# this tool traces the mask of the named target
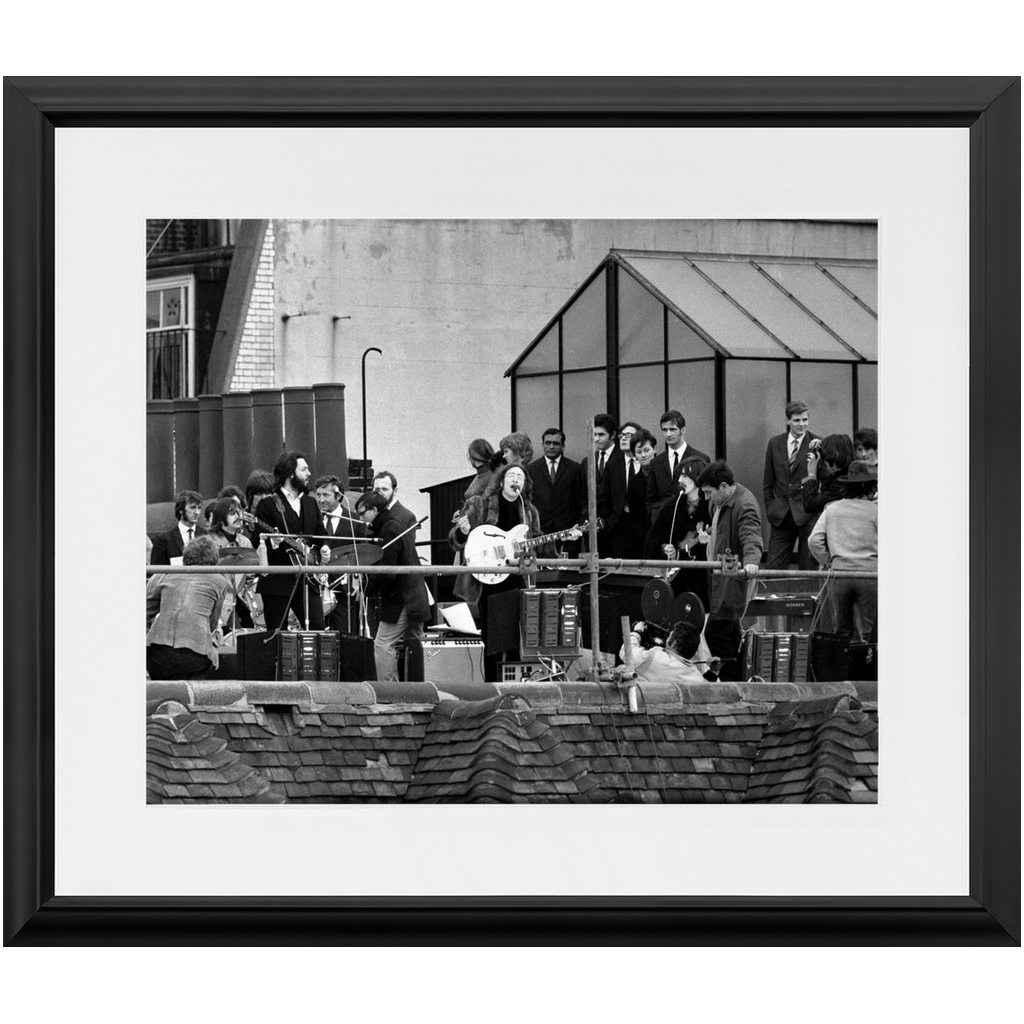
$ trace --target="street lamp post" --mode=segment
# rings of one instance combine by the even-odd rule
[[[382,351],[376,347],[369,347],[363,351],[361,361],[361,392],[362,414],[363,456],[363,460],[364,468],[367,464],[367,431],[366,400],[366,374],[365,363],[366,357],[369,353],[374,352],[382,355]]]

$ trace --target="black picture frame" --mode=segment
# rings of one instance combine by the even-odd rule
[[[5,635],[5,945],[258,944],[529,944],[541,933],[549,944],[746,945],[1020,945],[1020,821],[1019,532],[1007,518],[1005,499],[1019,493],[1020,379],[1020,78],[302,78],[13,78],[4,79],[5,257],[5,436],[21,472],[16,492],[27,515],[17,517],[18,543],[6,545],[5,584],[9,597]],[[970,895],[960,897],[484,898],[100,898],[54,895],[54,773],[53,500],[50,471],[54,453],[54,133],[56,127],[409,126],[867,127],[957,126],[970,128],[970,406],[972,507],[970,733]],[[962,423],[962,410],[949,410],[947,418],[923,428],[925,438]]]

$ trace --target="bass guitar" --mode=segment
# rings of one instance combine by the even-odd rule
[[[532,538],[528,537],[529,527],[525,524],[519,524],[505,532],[496,526],[482,525],[474,528],[467,537],[463,555],[466,565],[479,564],[490,566],[514,565],[521,556],[533,549],[546,543],[566,539],[577,539],[582,536],[585,526],[576,526],[569,529]],[[507,578],[508,573],[494,572],[473,572],[473,577],[485,584],[496,584]]]
[[[287,554],[293,565],[299,566],[315,564],[319,557],[318,549],[302,540],[299,536],[286,534],[277,538],[289,547]],[[314,574],[313,579],[320,588],[324,616],[329,615],[337,603],[337,597],[327,574]],[[265,533],[278,534],[282,532],[279,527],[266,523],[253,513],[242,510],[241,517],[248,528],[256,528]]]

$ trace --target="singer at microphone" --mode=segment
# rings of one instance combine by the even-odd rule
[[[495,471],[483,494],[472,496],[466,500],[449,534],[449,540],[453,549],[462,555],[470,532],[478,526],[495,526],[506,532],[521,524],[527,524],[529,538],[543,536],[539,513],[531,501],[532,481],[523,467],[517,464],[509,464],[500,467]],[[523,577],[512,573],[497,583],[485,585],[469,573],[457,575],[454,590],[456,598],[478,605],[477,622],[486,640],[488,633],[488,601],[503,591],[518,589],[523,586]],[[492,654],[485,659],[486,680],[496,681],[498,655]],[[538,557],[558,557],[554,544],[546,543],[534,549]]]

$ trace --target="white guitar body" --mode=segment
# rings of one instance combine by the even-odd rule
[[[514,565],[518,560],[518,555],[513,546],[526,540],[529,532],[527,524],[519,524],[506,532],[495,526],[483,525],[474,528],[467,537],[463,555],[466,564],[482,564],[490,566]],[[472,573],[475,578],[484,584],[496,584],[507,578],[508,573]]]

